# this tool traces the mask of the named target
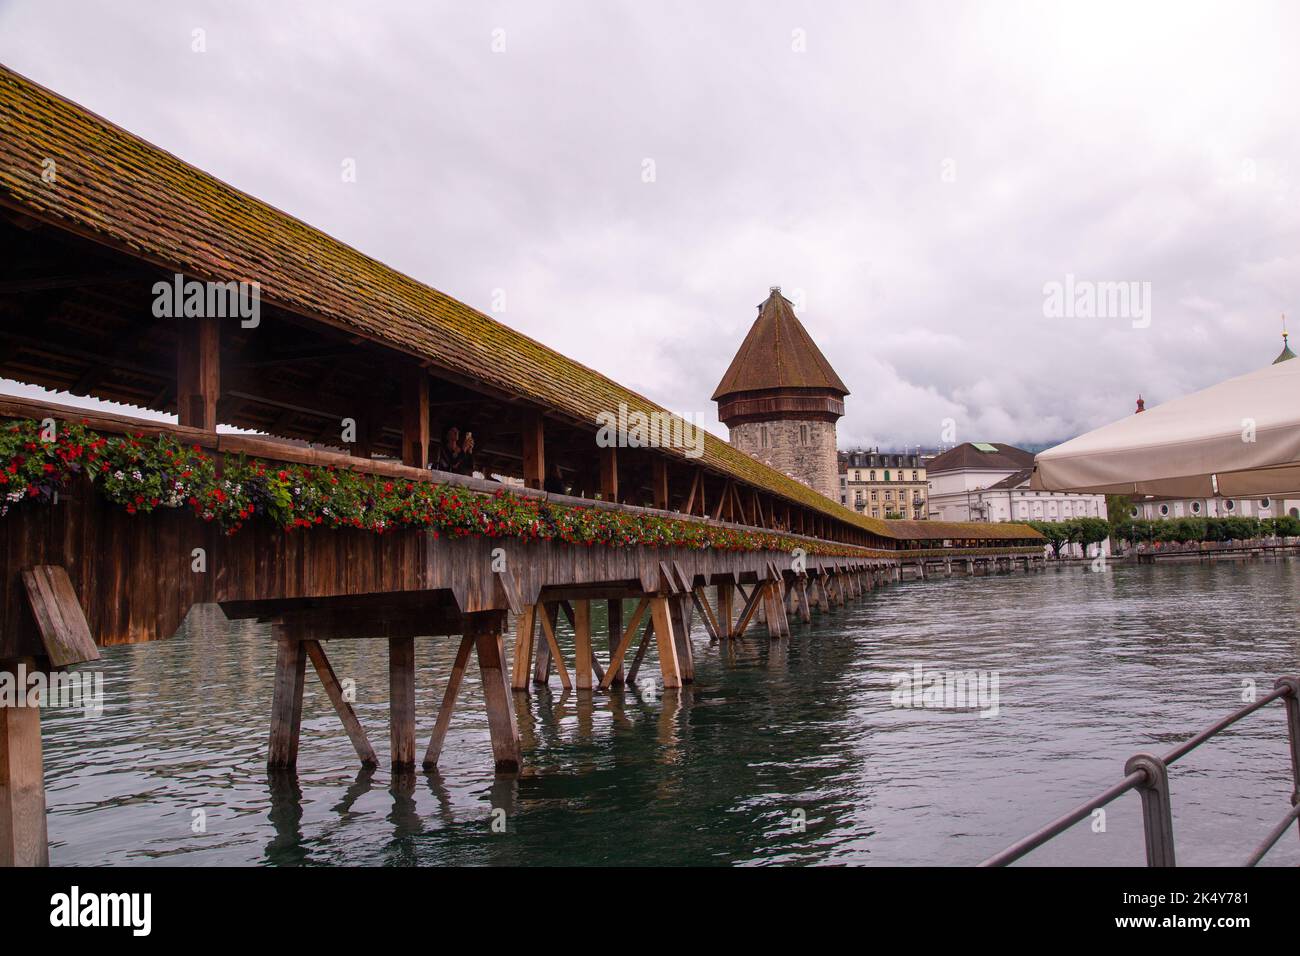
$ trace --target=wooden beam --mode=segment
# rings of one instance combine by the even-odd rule
[[[716,620],[719,637],[722,641],[731,638],[734,618],[734,593],[735,585],[729,582],[723,582],[716,585],[718,610]]]
[[[599,448],[600,490],[602,500],[618,502],[619,498],[618,449],[614,446]]]
[[[513,691],[527,693],[529,685],[529,670],[533,657],[538,605],[531,604],[525,606],[515,620],[515,636],[514,655],[511,674]]]
[[[347,733],[363,766],[378,766],[378,758],[351,704],[346,698],[342,687],[320,643],[314,640],[301,642],[309,659]]]
[[[454,661],[452,670],[431,738],[423,762],[423,769],[428,770],[436,768],[453,712],[470,652],[475,647],[475,637],[466,633],[462,638]]]
[[[764,594],[763,582],[759,582],[749,594],[733,633],[734,638],[739,639],[743,636]],[[744,594],[743,588],[740,593]]]
[[[639,628],[641,620],[649,605],[649,597],[643,597],[634,611],[622,635],[616,648],[612,649],[609,669],[600,684],[600,690],[608,690],[615,681],[615,675],[621,672],[623,662],[627,651]],[[628,675],[627,681],[632,680],[632,675]]]
[[[622,686],[624,682],[624,674],[621,662],[622,658],[615,664],[614,657],[617,647],[622,644],[623,630],[623,603],[621,599],[608,599],[607,604],[607,640],[611,663],[608,680],[602,678],[600,684],[602,689],[614,686]]]
[[[670,599],[669,606],[672,619],[674,643],[679,676],[682,683],[694,683],[693,647],[690,640],[690,606],[684,593]]]
[[[39,707],[13,707],[0,705],[0,867],[49,866],[49,860]],[[34,667],[34,661],[22,660],[24,667]],[[7,666],[16,672],[17,662]],[[25,693],[26,688],[18,687],[18,693]]]
[[[273,692],[270,739],[268,750],[268,770],[295,769],[299,744],[305,673],[306,656],[301,641],[281,635],[277,640],[277,653]]]
[[[179,424],[209,431],[215,430],[217,423],[217,403],[220,397],[220,319],[216,317],[178,318],[177,355],[177,400]]]
[[[523,475],[526,486],[530,488],[539,489],[543,487],[546,478],[545,433],[544,417],[536,411],[526,411],[523,416],[521,428],[523,467]]]
[[[572,688],[571,681],[560,651],[555,631],[555,618],[552,613],[542,614],[541,621],[550,655],[553,659],[560,677],[563,689],[568,690]],[[548,613],[557,609],[555,604],[548,605]]]
[[[627,676],[628,684],[634,684],[637,675],[650,641],[654,634],[654,622],[652,617],[647,623],[636,654]]]
[[[61,668],[74,664],[101,659],[99,651],[91,635],[88,623],[66,571],[62,566],[42,565],[22,571],[22,577],[30,609],[42,638],[47,657],[55,668]]]
[[[415,657],[413,637],[389,638],[390,730],[391,759],[393,772],[408,772],[413,770],[415,765]]]
[[[654,624],[662,677],[665,690],[680,688],[682,684],[671,610],[668,605],[668,598],[656,595],[650,599],[652,618]]]
[[[593,670],[591,664],[593,654],[591,638],[590,600],[578,600],[573,603],[572,621],[575,637],[575,666],[576,686],[579,691],[591,691],[593,686]]]
[[[695,513],[695,501],[700,497],[699,492],[701,487],[702,477],[702,473],[701,469],[697,468],[693,471],[691,484],[685,504],[682,510],[686,514],[690,515]]]
[[[666,459],[660,454],[656,453],[652,459],[651,466],[652,501],[655,508],[666,510],[670,507],[669,496],[668,463]]]
[[[429,375],[425,369],[416,367],[407,371],[403,380],[402,399],[402,460],[404,464],[422,469],[428,467],[430,446],[429,417]]]
[[[521,761],[520,740],[510,694],[504,671],[503,616],[500,612],[484,612],[468,615],[466,635],[474,640],[483,688],[494,758],[494,765],[496,773],[518,773]]]
[[[548,685],[551,662],[550,641],[545,637],[546,629],[543,625],[543,640],[536,642],[536,658],[533,676],[533,683],[537,685]],[[543,605],[541,611],[542,618],[548,622],[553,633],[558,617],[558,605],[551,602]]]
[[[704,594],[703,587],[691,590],[692,601],[699,613],[711,640],[717,642],[720,638],[720,632],[717,619]]]

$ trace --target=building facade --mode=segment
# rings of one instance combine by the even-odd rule
[[[1104,495],[1039,491],[1028,488],[1034,457],[1029,451],[1001,443],[968,443],[955,447],[931,459],[927,473],[929,489],[929,517],[936,520],[953,521],[1064,521],[1086,517],[1108,519]],[[1101,552],[1109,554],[1109,542],[1103,542]],[[1079,545],[1071,545],[1074,554],[1083,554]]]
[[[928,518],[928,488],[926,468],[920,454],[882,453],[877,450],[848,452],[840,454],[840,502],[865,515],[881,518],[904,518],[920,521]]]
[[[781,295],[780,287],[773,287],[767,300],[759,306],[759,314],[714,393],[720,420],[728,427],[731,445],[836,501],[840,500],[836,423],[844,413],[844,398],[849,392],[794,313],[792,303]]]

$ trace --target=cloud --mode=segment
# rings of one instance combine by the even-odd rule
[[[1269,362],[1278,350],[1278,313],[1300,310],[1296,168],[1300,145],[1288,106],[1298,73],[1285,38],[1295,35],[1296,10],[1280,5],[1041,4],[671,3],[665,5],[390,3],[63,3],[11,2],[0,8],[0,60],[248,192],[485,311],[499,289],[507,295],[502,320],[679,411],[714,413],[709,398],[771,284],[802,293],[804,321],[851,390],[841,444],[934,445],[945,417],[957,420],[959,438],[1030,443],[1064,438],[1129,413],[1139,391],[1153,404]],[[1154,309],[1149,329],[1117,319],[1045,319],[1042,286],[1065,278],[1151,282]],[[357,182],[341,182],[340,163],[356,160]],[[205,30],[207,52],[192,51],[193,30]]]

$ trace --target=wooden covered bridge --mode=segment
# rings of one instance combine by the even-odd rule
[[[666,690],[693,678],[690,620],[695,612],[713,640],[735,639],[761,619],[772,637],[897,575],[909,556],[1041,554],[1039,536],[1025,527],[866,519],[706,434],[702,447],[626,447],[597,441],[602,413],[668,414],[642,396],[177,159],[19,75],[0,68],[0,377],[64,393],[48,400],[0,396],[0,670],[50,671],[95,658],[97,646],[168,638],[195,603],[219,603],[228,616],[270,621],[278,653],[267,763],[289,769],[296,761],[306,663],[313,664],[363,762],[379,760],[330,667],[324,641],[386,639],[390,674],[390,753],[395,769],[417,765],[414,638],[455,634],[460,646],[424,763],[435,763],[471,653],[483,681],[496,768],[509,773],[521,764],[514,695],[555,672],[565,687],[605,691],[623,682],[653,648]],[[0,863],[37,863],[47,858],[38,708],[0,705]],[[453,424],[477,437],[473,476],[435,471],[443,429]],[[175,423],[68,405],[71,395],[175,415]],[[555,636],[560,613],[572,621],[575,653],[567,665]],[[591,626],[593,601],[608,601],[609,632],[598,642]],[[205,284],[192,311],[185,283]],[[507,620],[515,621],[512,652],[504,642]]]

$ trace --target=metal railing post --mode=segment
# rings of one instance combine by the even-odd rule
[[[1124,767],[1126,776],[1140,770],[1145,776],[1145,780],[1137,785],[1142,804],[1147,861],[1149,867],[1176,867],[1167,766],[1161,758],[1150,754],[1139,753],[1130,758]]]
[[[1293,807],[1300,803],[1300,679],[1295,676],[1278,677],[1274,685],[1275,689],[1285,689],[1286,692],[1282,699],[1284,704],[1288,730],[1288,737],[1292,772],[1293,786],[1291,801]],[[1296,831],[1300,835],[1300,820]]]

